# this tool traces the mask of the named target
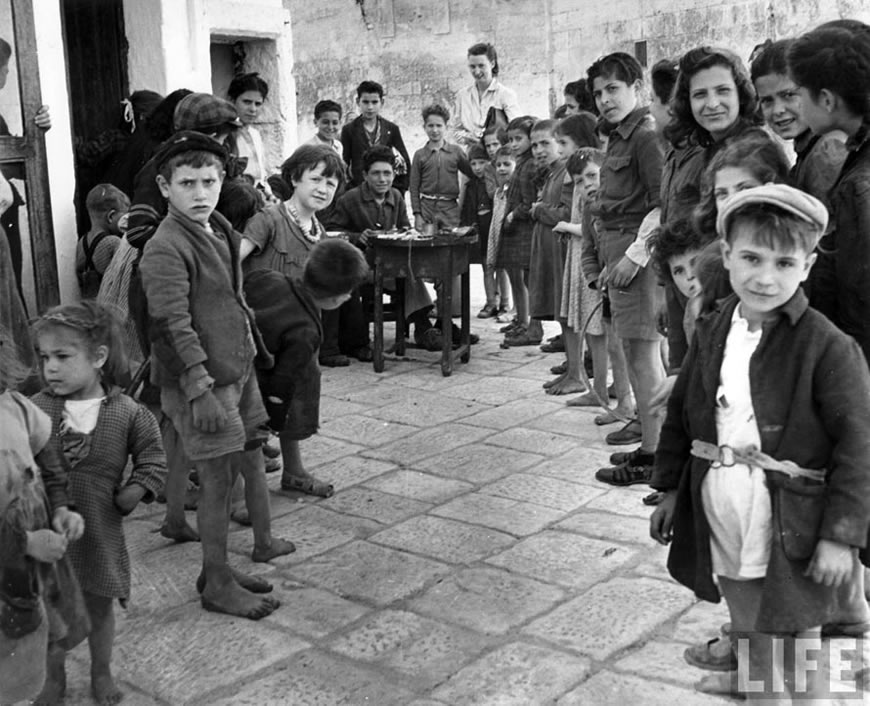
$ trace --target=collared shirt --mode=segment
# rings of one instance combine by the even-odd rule
[[[343,155],[343,146],[341,140],[337,139],[333,139],[329,142],[325,142],[316,134],[303,144],[309,145],[322,146],[331,146],[340,156]]]
[[[662,146],[654,131],[652,119],[646,107],[633,111],[612,131],[609,137],[607,152],[601,171],[601,184],[595,210],[605,229],[619,229],[636,230],[649,212],[660,205],[660,195],[663,160]]]
[[[444,142],[439,146],[428,143],[415,153],[412,163],[410,185],[411,199],[413,214],[421,213],[421,195],[440,197],[448,199],[458,199],[460,191],[458,175],[459,170],[469,177],[473,176],[468,159],[462,149],[457,145]]]
[[[520,115],[516,92],[500,83],[498,79],[494,78],[481,97],[475,84],[469,86],[458,91],[456,95],[456,113],[452,124],[454,137],[459,143],[467,145],[480,140],[483,135],[484,125],[489,109],[494,107],[504,111],[509,121]]]
[[[357,232],[361,232],[368,229],[377,230],[385,230],[409,228],[410,224],[405,203],[399,191],[392,187],[379,204],[368,184],[364,182],[361,186],[349,190],[339,199],[326,227],[332,229],[341,229]]]

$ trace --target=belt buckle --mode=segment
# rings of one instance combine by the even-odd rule
[[[736,463],[734,449],[728,445],[723,445],[719,447],[719,459],[718,464],[723,467],[733,467]]]

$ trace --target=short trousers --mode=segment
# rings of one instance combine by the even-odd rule
[[[624,339],[636,339],[652,341],[659,341],[662,337],[656,326],[656,314],[663,304],[664,300],[663,288],[659,286],[657,276],[652,267],[648,266],[640,269],[628,287],[621,289],[608,287],[608,294],[614,331],[617,336]]]
[[[269,418],[262,401],[256,378],[252,367],[241,380],[233,384],[215,387],[212,391],[227,411],[227,422],[222,430],[212,433],[201,431],[194,426],[192,406],[179,387],[161,387],[161,409],[172,421],[181,438],[184,450],[191,461],[201,461],[243,451],[264,442],[268,437],[268,431],[265,425]]]

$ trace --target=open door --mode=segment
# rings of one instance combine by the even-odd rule
[[[18,253],[30,251],[33,267],[33,282],[37,309],[41,311],[59,302],[58,274],[49,189],[45,143],[42,132],[32,121],[42,102],[37,61],[36,39],[32,0],[0,0],[0,17],[12,20],[0,22],[0,36],[12,52],[4,62],[0,54],[0,167],[21,198],[14,204],[17,233],[6,233],[10,242],[17,237],[21,246],[29,239],[29,247],[19,247]],[[3,212],[4,231],[12,229],[11,214]]]

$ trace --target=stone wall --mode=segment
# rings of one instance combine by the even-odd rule
[[[645,42],[649,66],[662,57],[678,55],[694,45],[709,43],[726,45],[746,58],[754,45],[769,37],[777,39],[795,35],[826,20],[847,16],[870,22],[870,3],[852,0],[445,0],[282,0],[292,15],[299,139],[304,140],[314,133],[312,114],[314,103],[323,98],[336,99],[348,110],[354,107],[354,87],[367,77],[384,83],[388,94],[384,115],[400,124],[411,152],[424,141],[419,110],[425,104],[436,100],[452,107],[455,90],[471,83],[465,64],[467,47],[478,41],[492,41],[499,51],[502,80],[517,91],[523,111],[544,116],[560,103],[563,83],[583,76],[589,63],[604,52],[622,50],[633,53],[637,42]]]

